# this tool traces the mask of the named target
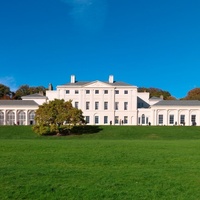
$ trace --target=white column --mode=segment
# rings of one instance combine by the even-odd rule
[[[29,122],[29,112],[31,111],[27,110],[25,111],[26,119],[26,125],[27,125],[31,124]]]
[[[91,89],[90,92],[91,92],[90,97],[90,110],[92,111],[92,115],[90,117],[90,124],[93,125],[95,124],[94,118],[95,112],[95,108],[94,104],[95,106],[94,99],[94,89]]]
[[[8,116],[7,118],[9,110],[5,110],[5,125],[8,125],[7,120]]]
[[[15,116],[15,122],[13,123],[17,124],[18,113],[17,110],[14,110]]]
[[[6,121],[7,117],[6,110],[3,110],[4,116],[4,120],[3,124],[6,125]]]
[[[191,110],[189,108],[188,113],[189,111],[188,118],[188,125],[191,125]]]

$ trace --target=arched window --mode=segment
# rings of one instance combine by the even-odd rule
[[[35,116],[35,111],[31,111],[29,114],[29,118],[30,124],[31,125],[35,124],[35,118],[34,120]]]
[[[0,113],[0,125],[4,125],[4,114],[1,110]]]
[[[146,115],[142,114],[142,124],[145,124],[145,116]]]
[[[7,117],[7,121],[8,125],[14,125],[15,123],[15,113],[13,111],[9,111]]]
[[[26,120],[26,116],[24,111],[20,111],[18,117],[18,123],[17,121],[18,125],[25,125]]]

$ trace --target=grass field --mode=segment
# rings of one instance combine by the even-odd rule
[[[200,200],[200,127],[160,127],[148,126],[144,127],[134,126],[100,126],[99,133],[56,137],[58,136],[38,136],[32,131],[30,126],[0,126],[0,199],[39,199],[43,200],[66,199],[82,200],[104,199],[123,200],[127,199],[168,200]]]

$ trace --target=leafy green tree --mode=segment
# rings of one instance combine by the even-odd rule
[[[167,91],[162,90],[157,88],[150,88],[140,87],[139,89],[138,87],[138,92],[145,92],[145,91],[150,93],[150,97],[156,96],[154,97],[160,97],[162,96],[164,100],[171,99],[175,99],[175,97],[172,97],[170,93]]]
[[[167,100],[176,100],[176,98],[172,96],[170,96],[165,99]]]
[[[15,93],[14,99],[21,99],[22,96],[24,96],[36,93],[43,92],[44,95],[46,90],[45,87],[41,86],[35,87],[31,87],[28,85],[22,85]]]
[[[186,97],[182,99],[189,100],[200,100],[200,88],[195,88],[193,89],[188,92]]]
[[[10,90],[10,88],[2,84],[0,84],[0,99],[11,99],[12,98],[12,94],[13,94]]]
[[[83,115],[81,110],[73,107],[71,101],[66,101],[66,102],[62,99],[56,99],[54,100],[39,106],[38,110],[36,112],[35,119],[37,124],[33,126],[33,130],[37,133],[41,135],[50,134],[54,134],[65,133],[69,132],[71,128],[75,125],[85,123]]]

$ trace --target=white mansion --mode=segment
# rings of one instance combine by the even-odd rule
[[[165,100],[155,97],[149,98],[149,92],[138,92],[137,87],[123,82],[115,81],[112,75],[109,76],[109,80],[105,82],[103,81],[94,81],[90,82],[82,81],[76,81],[75,77],[73,74],[69,83],[62,85],[58,85],[56,90],[53,90],[52,85],[50,84],[45,96],[38,94],[34,94],[22,97],[22,100],[0,100],[0,125],[14,125],[12,124],[26,125],[35,124],[34,117],[35,112],[40,105],[46,102],[56,99],[64,99],[65,101],[72,100],[73,106],[82,110],[88,125],[96,125],[140,125],[188,125],[186,126],[195,125],[200,125],[200,101],[196,100]]]

